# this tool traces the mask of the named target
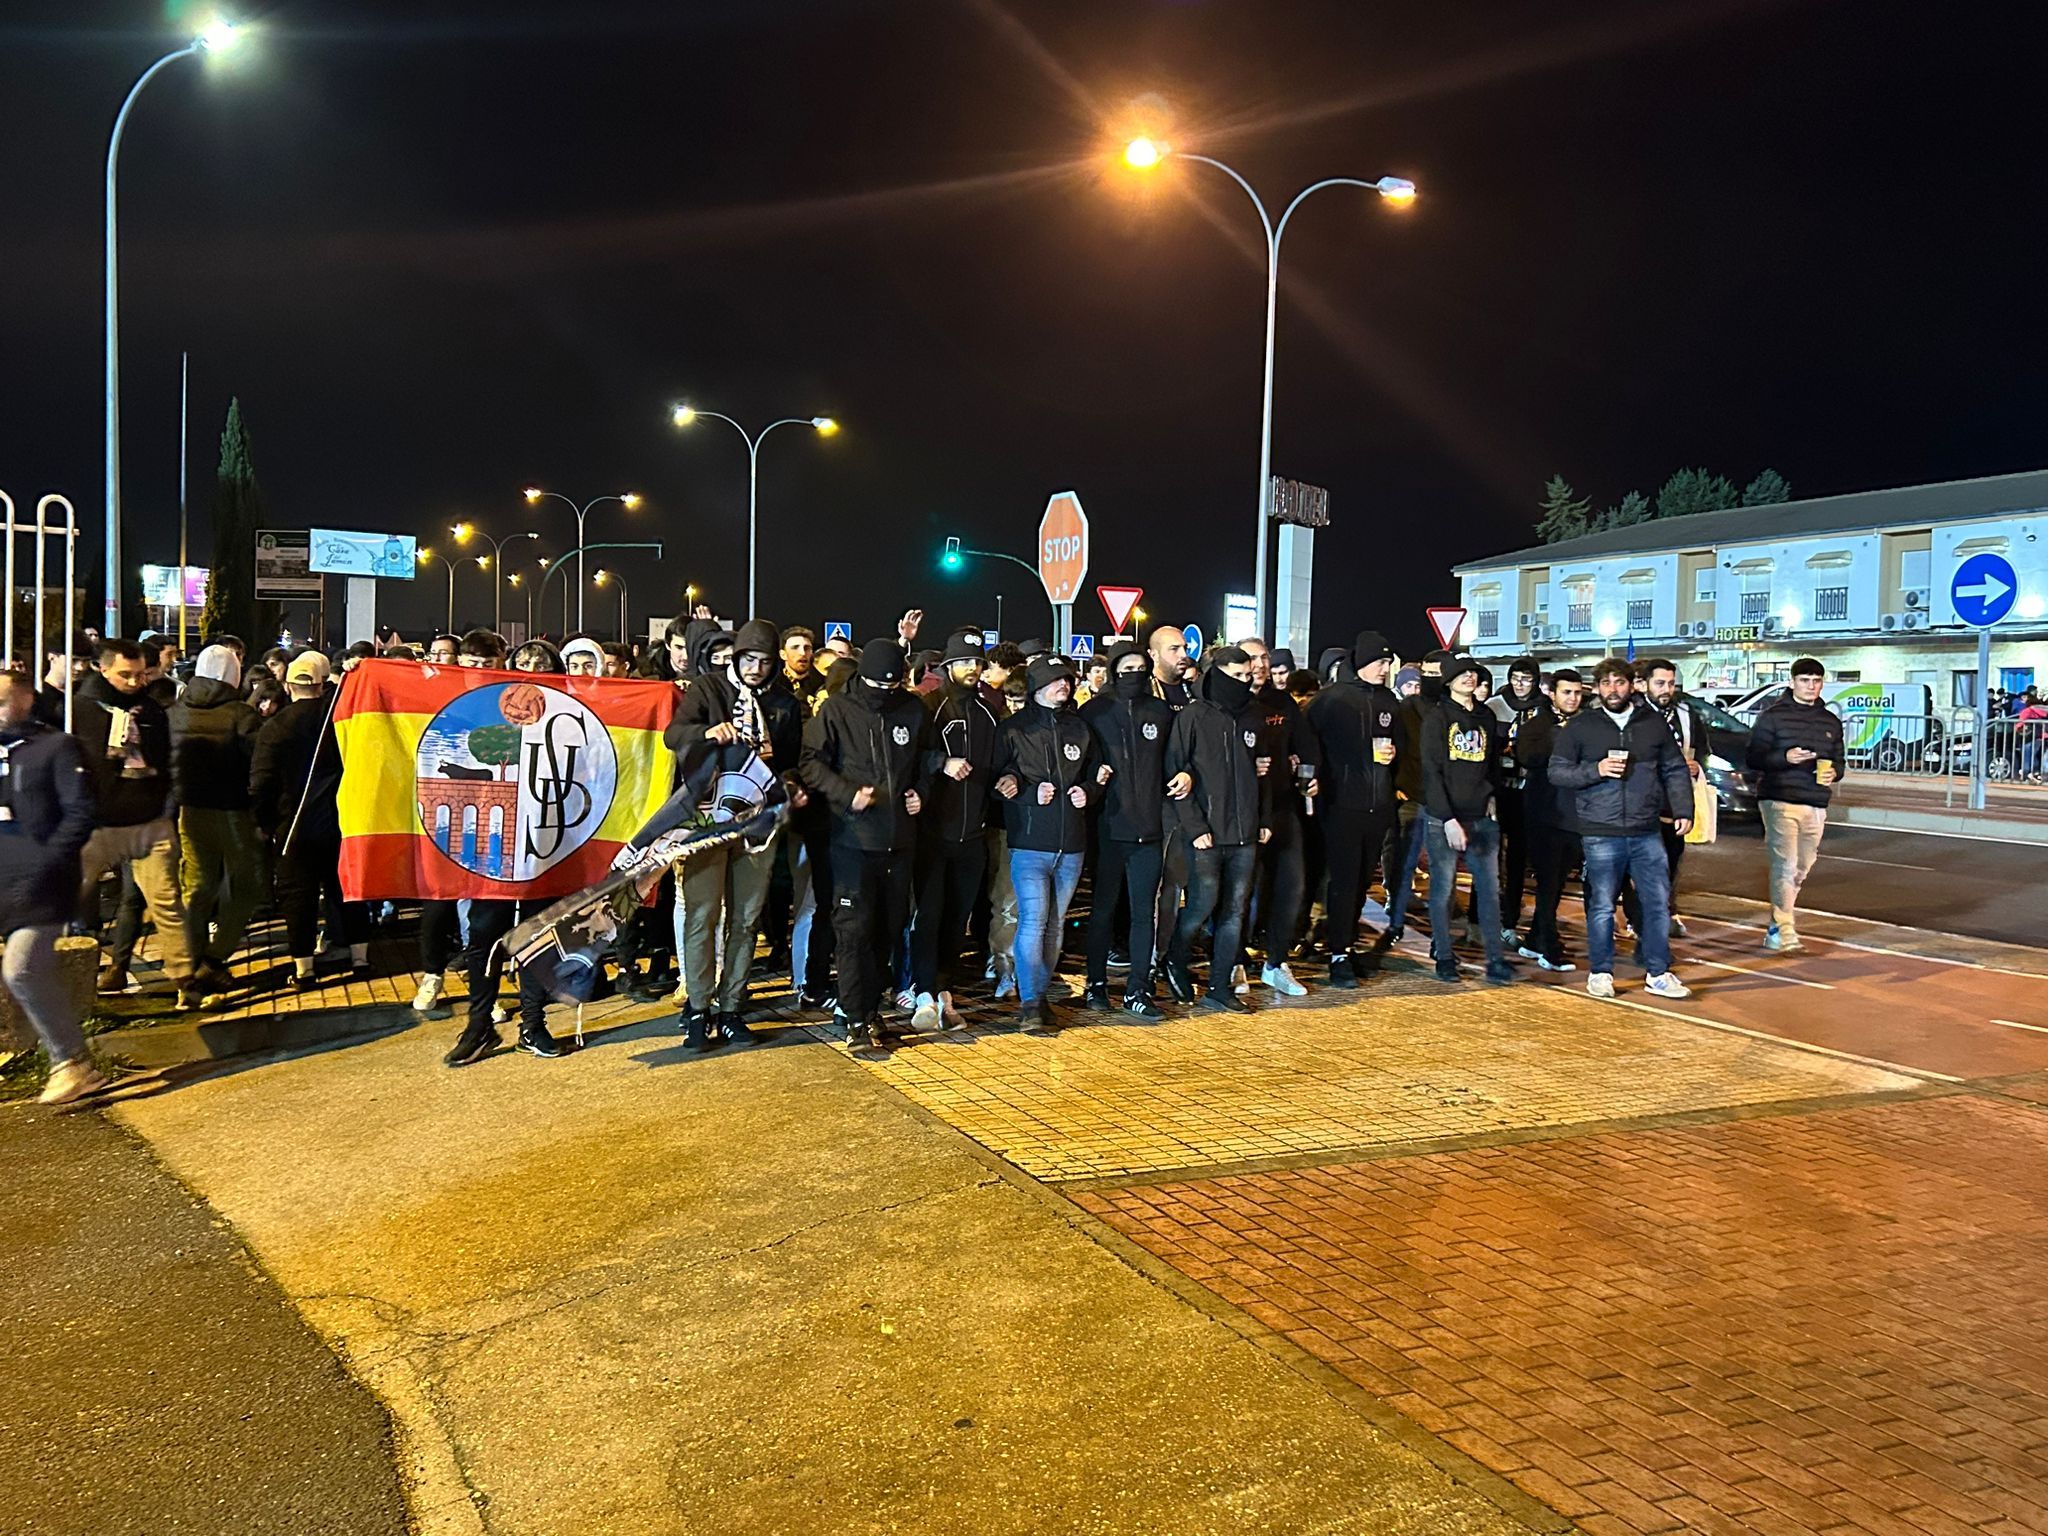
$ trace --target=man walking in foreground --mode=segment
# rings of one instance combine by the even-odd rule
[[[1816,860],[1834,787],[1845,772],[1843,731],[1840,718],[1820,701],[1826,670],[1816,658],[1802,657],[1791,665],[1791,691],[1760,713],[1753,728],[1747,752],[1747,766],[1761,774],[1759,800],[1770,864],[1771,921],[1764,941],[1768,949],[1791,953],[1802,949],[1795,925],[1797,895]]]
[[[1669,911],[1669,870],[1658,822],[1667,815],[1681,838],[1690,825],[1692,786],[1677,739],[1655,710],[1633,698],[1634,676],[1627,662],[1609,656],[1594,669],[1597,706],[1582,711],[1560,731],[1547,768],[1552,785],[1574,793],[1573,809],[1582,838],[1589,961],[1588,995],[1613,998],[1614,907],[1623,876],[1633,879],[1646,914]],[[1671,972],[1668,925],[1650,921],[1639,933],[1650,993],[1680,1000],[1691,994]]]

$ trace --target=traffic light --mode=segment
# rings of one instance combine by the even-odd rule
[[[941,563],[944,568],[951,570],[960,568],[963,562],[961,550],[961,540],[957,537],[946,537]]]

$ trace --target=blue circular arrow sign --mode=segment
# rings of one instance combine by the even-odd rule
[[[2014,605],[2018,594],[2018,579],[2013,565],[2002,555],[1985,552],[1971,555],[1956,568],[1951,583],[1952,606],[1959,621],[1972,627],[1985,628],[1993,626],[2005,618]]]

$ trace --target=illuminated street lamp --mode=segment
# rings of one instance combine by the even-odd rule
[[[142,73],[131,88],[115,119],[108,147],[105,180],[104,246],[105,436],[105,611],[102,632],[109,637],[121,635],[122,554],[120,489],[117,201],[116,193],[118,156],[126,121],[141,91],[158,72],[177,60],[203,54],[222,55],[234,48],[242,33],[232,22],[216,17],[184,47],[163,56]]]
[[[811,425],[822,438],[835,435],[840,429],[835,419],[825,416],[807,418],[784,418],[772,422],[753,435],[734,418],[716,412],[701,411],[683,402],[672,409],[671,421],[678,428],[686,428],[703,418],[717,419],[733,426],[747,443],[749,454],[749,499],[748,618],[759,614],[757,601],[758,465],[759,446],[768,433],[782,425]]]
[[[636,493],[628,493],[599,496],[580,506],[570,498],[557,492],[547,491],[535,486],[524,488],[523,495],[529,505],[536,505],[544,499],[560,500],[576,512],[578,531],[577,543],[578,583],[577,606],[577,626],[580,630],[584,624],[582,584],[583,566],[582,550],[585,544],[585,519],[592,509],[608,501],[617,501],[629,511],[636,510],[644,499]],[[565,587],[565,629],[567,624]]]
[[[457,566],[466,563],[474,563],[487,570],[490,564],[490,556],[480,556],[470,560],[461,560],[441,554],[440,558],[446,570],[448,584],[446,633],[454,633],[454,577]],[[430,549],[423,548],[417,551],[417,561],[422,567],[431,563],[436,559],[436,552]]]
[[[1355,178],[1328,178],[1311,184],[1295,195],[1275,224],[1263,200],[1240,173],[1213,157],[1180,151],[1152,138],[1140,137],[1129,141],[1122,155],[1127,167],[1147,173],[1172,157],[1211,166],[1229,176],[1250,197],[1259,214],[1266,239],[1268,261],[1260,465],[1257,504],[1257,550],[1255,564],[1255,615],[1261,633],[1267,633],[1268,544],[1271,503],[1271,454],[1278,270],[1281,242],[1294,211],[1312,194],[1329,187],[1345,186],[1374,191],[1388,204],[1401,209],[1414,203],[1418,192],[1413,181],[1387,175],[1373,182]]]
[[[522,531],[498,540],[482,533],[466,520],[450,527],[450,535],[460,544],[465,544],[473,537],[480,537],[492,546],[497,559],[495,569],[500,580],[494,580],[494,628],[502,631],[502,580],[506,570],[505,545],[519,539],[539,539],[539,533],[532,531]],[[480,557],[479,562],[489,568],[488,557]]]
[[[622,577],[601,567],[594,575],[593,584],[601,588],[615,583],[619,590],[619,624],[620,644],[630,647],[629,628],[629,595],[626,583]]]

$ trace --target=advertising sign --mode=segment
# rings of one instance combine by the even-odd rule
[[[180,606],[179,567],[145,564],[141,569],[142,588],[145,602],[150,607],[169,608]],[[185,607],[204,608],[210,571],[206,568],[187,566],[185,570],[182,602]]]
[[[258,530],[254,564],[255,583],[254,596],[260,600],[284,600],[319,597],[322,592],[321,579],[310,571],[311,533],[307,530]]]
[[[408,535],[314,528],[310,532],[311,553],[308,568],[311,573],[413,580],[417,561],[417,540]]]

